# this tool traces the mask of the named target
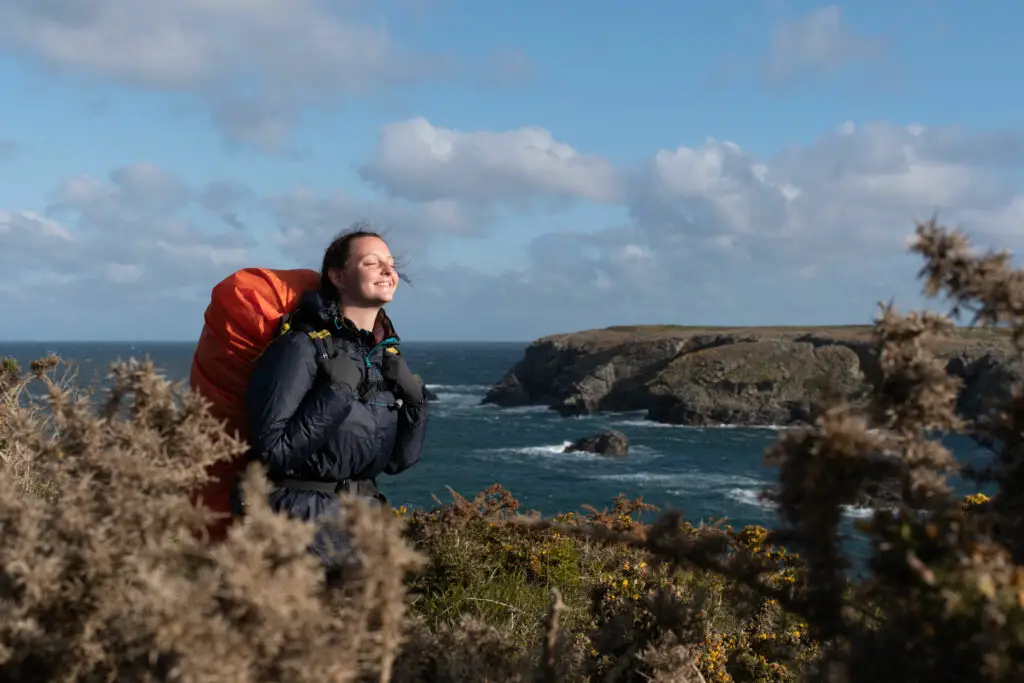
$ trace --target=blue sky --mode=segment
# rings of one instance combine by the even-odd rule
[[[893,297],[902,308],[921,306],[915,259],[904,250],[915,220],[933,214],[966,230],[977,244],[1017,250],[1024,241],[1023,132],[1017,70],[1024,57],[1016,27],[1024,12],[1007,3],[861,2],[836,5],[765,0],[705,3],[538,2],[239,0],[57,0],[0,5],[0,313],[7,321],[0,339],[196,339],[211,286],[238,267],[316,267],[330,237],[356,220],[369,219],[387,230],[392,249],[406,258],[414,285],[402,285],[390,310],[402,337],[411,340],[529,339],[552,333],[624,323],[739,324],[817,324],[869,322],[879,301]]]

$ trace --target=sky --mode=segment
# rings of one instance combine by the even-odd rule
[[[196,340],[213,285],[241,267],[317,268],[332,237],[361,219],[382,230],[408,275],[388,310],[402,339],[410,341],[530,340],[550,334],[622,324],[754,325],[870,323],[884,300],[903,310],[931,305],[920,296],[919,259],[906,249],[916,221],[933,217],[965,231],[979,248],[1024,248],[1024,92],[1018,86],[1024,47],[1018,33],[1024,5],[915,0],[829,4],[775,0],[672,1],[532,0],[504,3],[461,0],[0,0],[0,317],[0,340]]]

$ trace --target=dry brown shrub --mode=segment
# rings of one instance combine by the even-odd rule
[[[97,412],[84,400],[71,402],[59,387],[49,384],[53,430],[41,430],[37,410],[5,404],[1,427],[35,475],[48,481],[53,496],[26,495],[13,476],[0,479],[0,601],[0,681],[342,681],[373,674],[386,681],[401,642],[404,608],[404,571],[416,568],[421,560],[402,540],[399,520],[352,499],[345,501],[344,531],[351,537],[357,564],[346,572],[341,589],[328,589],[321,565],[305,550],[312,537],[311,527],[272,513],[262,501],[266,480],[255,466],[248,474],[249,516],[224,543],[211,548],[193,535],[205,526],[205,511],[191,507],[187,494],[202,482],[207,464],[240,452],[244,446],[225,435],[197,395],[183,392],[159,377],[147,362],[114,365],[110,398]]]

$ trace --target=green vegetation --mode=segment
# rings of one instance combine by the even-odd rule
[[[762,339],[777,339],[796,340],[807,337],[844,342],[872,344],[874,340],[874,327],[870,325],[777,326],[700,326],[692,325],[653,324],[649,325],[623,325],[552,335],[537,341],[558,340],[577,346],[592,348],[606,348],[634,340],[677,339],[711,335],[721,335]],[[950,325],[941,337],[930,340],[941,348],[957,348],[964,345],[991,344],[1002,346],[1009,343],[1012,333],[1008,326],[992,326]]]
[[[873,330],[872,326],[855,324],[847,325],[812,326],[785,325],[761,326],[720,326],[674,325],[665,324],[661,325],[633,325],[611,326],[600,329],[615,332],[620,332],[634,334],[652,334],[671,333],[694,334],[785,334],[789,335],[843,333],[853,333],[870,334]]]
[[[72,396],[53,376],[60,361],[45,358],[25,373],[7,361],[0,370],[0,530],[0,681],[518,681],[668,681],[1006,682],[1024,678],[1024,392],[972,430],[997,456],[992,470],[964,474],[995,481],[996,495],[958,499],[944,480],[959,467],[936,435],[965,429],[953,409],[958,383],[932,351],[932,341],[952,332],[949,320],[929,313],[903,316],[886,307],[867,335],[878,350],[881,379],[873,396],[857,407],[829,398],[813,426],[785,431],[765,456],[779,471],[776,530],[693,525],[669,511],[647,525],[637,521],[644,502],[616,499],[611,509],[542,519],[520,514],[515,498],[499,487],[425,511],[379,510],[345,497],[342,524],[357,553],[337,581],[328,583],[306,548],[313,529],[271,513],[262,501],[268,485],[257,467],[246,475],[248,514],[223,543],[211,546],[199,535],[207,515],[187,502],[209,464],[243,450],[209,415],[200,399],[158,377],[150,365],[133,361],[112,367],[113,391],[102,405]],[[978,312],[978,323],[1011,327],[1018,354],[1024,347],[1024,272],[1010,270],[1005,255],[972,255],[964,238],[930,223],[919,226],[915,251],[923,257],[926,291]],[[870,577],[852,580],[837,537],[842,510],[868,487],[894,478],[903,484],[904,505],[858,524],[871,541]],[[28,382],[40,382],[49,390],[47,411],[24,397]]]
[[[624,667],[632,677],[657,667],[639,664],[638,656],[664,642],[685,642],[694,667],[710,680],[793,680],[800,663],[811,659],[819,652],[802,619],[782,609],[777,599],[758,595],[710,568],[690,567],[682,571],[653,556],[643,546],[651,531],[638,521],[636,513],[653,508],[639,500],[617,499],[610,510],[561,515],[544,523],[517,521],[517,500],[498,485],[468,500],[454,493],[455,503],[442,509],[411,513],[401,509],[395,513],[408,520],[407,536],[429,559],[424,571],[409,583],[412,609],[428,632],[435,633],[459,624],[492,629],[514,649],[517,643],[527,648],[502,666],[528,675],[551,630],[550,607],[553,592],[557,599],[563,677],[601,679]],[[766,528],[696,527],[683,521],[675,530],[677,549],[717,558],[725,567],[764,566],[764,584],[782,593],[795,585],[801,569],[798,557],[770,545]]]
[[[660,325],[630,325],[610,326],[597,329],[618,332],[643,334],[645,333],[658,334],[666,332],[676,332],[690,334],[721,333],[732,334],[757,333],[794,335],[815,334],[841,334],[854,333],[870,336],[875,328],[871,325],[856,324],[842,325],[782,325],[760,326],[709,326],[664,324]],[[1004,337],[1010,333],[1010,328],[985,328],[964,325],[950,327],[949,335]]]

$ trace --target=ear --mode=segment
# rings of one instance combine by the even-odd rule
[[[342,273],[339,269],[332,268],[328,270],[328,276],[331,282],[338,291],[339,293],[344,291],[344,281]]]

